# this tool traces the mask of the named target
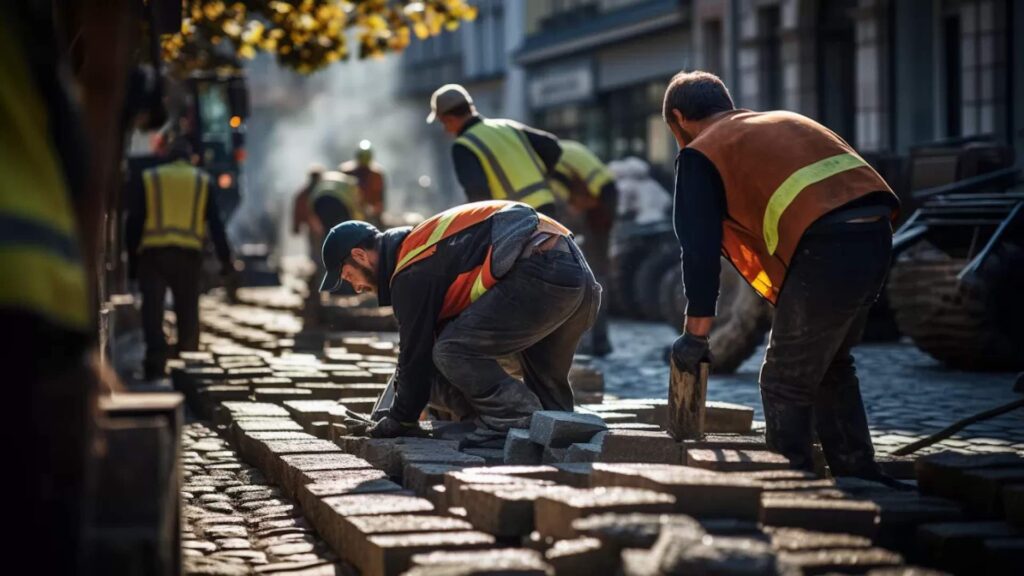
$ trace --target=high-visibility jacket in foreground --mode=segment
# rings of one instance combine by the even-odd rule
[[[322,174],[320,180],[314,187],[310,196],[310,207],[312,208],[319,199],[326,197],[335,198],[344,205],[349,214],[350,219],[365,220],[365,211],[363,207],[358,182],[355,177],[336,171],[330,171]]]
[[[208,199],[209,176],[202,170],[183,160],[179,160],[143,171],[143,179],[146,197],[146,216],[139,250],[162,247],[175,247],[201,251],[205,235],[206,212]]]
[[[530,144],[527,136],[514,121],[484,118],[473,125],[456,139],[456,143],[465,146],[477,157],[486,175],[492,198],[496,200],[509,200],[522,202],[534,208],[538,208],[554,203],[554,196],[547,179],[547,171],[542,160]]]
[[[25,312],[35,315],[62,329],[87,334],[91,323],[88,287],[81,255],[76,222],[62,165],[50,136],[54,121],[46,106],[47,100],[35,84],[17,33],[0,22],[0,69],[4,70],[4,81],[0,83],[0,171],[4,182],[0,189],[0,267],[6,276],[0,283],[0,309]]]
[[[440,243],[452,236],[484,222],[502,210],[515,204],[505,201],[485,201],[456,206],[425,221],[411,230],[399,249],[392,280],[409,267],[434,255]],[[498,282],[491,270],[492,247],[489,247],[483,262],[478,266],[457,276],[446,290],[443,307],[437,319],[442,320],[456,316],[478,299]],[[556,221],[537,212],[539,219],[538,231],[555,235],[570,236],[571,232]]]
[[[723,223],[723,253],[755,290],[772,303],[776,302],[798,243],[809,226],[822,216],[858,198],[877,192],[893,194],[888,185],[843,139],[825,127],[799,114],[784,111],[756,112],[737,110],[719,120],[700,133],[689,145],[706,156],[716,168],[722,180],[728,214]]]

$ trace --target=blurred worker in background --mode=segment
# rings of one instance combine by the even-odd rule
[[[431,97],[431,112],[427,119],[428,124],[440,120],[445,132],[455,137],[452,154],[456,175],[466,194],[468,203],[490,199],[520,201],[550,217],[556,217],[556,201],[548,181],[548,174],[554,170],[561,154],[561,146],[554,136],[510,120],[484,118],[478,114],[471,96],[461,85],[447,84],[436,90]]]
[[[343,173],[356,178],[366,221],[380,227],[384,208],[385,182],[382,167],[373,160],[373,150],[372,143],[368,140],[361,140],[353,160],[346,161],[339,166],[339,170]]]
[[[167,289],[171,289],[176,319],[178,352],[198,350],[199,336],[199,300],[204,241],[208,232],[221,266],[221,272],[230,286],[234,284],[236,269],[215,195],[210,193],[210,177],[205,171],[193,165],[191,148],[185,138],[179,138],[170,143],[167,163],[143,172],[142,188],[131,195],[126,227],[128,249],[130,253],[138,252],[136,269],[142,298],[142,319],[146,348],[143,376],[148,380],[163,377],[169,350],[163,330],[164,302]]]
[[[314,310],[318,310],[318,304],[320,300],[319,283],[324,271],[321,263],[320,250],[323,240],[322,227],[313,212],[311,198],[314,189],[319,182],[325,169],[322,165],[313,163],[309,166],[306,181],[295,195],[293,202],[292,221],[291,230],[293,234],[299,234],[305,229],[309,246],[309,257],[315,267],[314,271],[308,278],[307,284],[308,288],[305,309],[312,317]]]
[[[694,373],[700,361],[709,357],[708,335],[714,319],[719,285],[721,253],[725,255],[756,291],[775,306],[775,315],[760,379],[768,447],[786,457],[794,469],[813,470],[812,448],[815,428],[832,475],[861,477],[898,486],[877,465],[851,350],[859,341],[869,311],[887,276],[892,246],[891,222],[899,203],[887,184],[845,141],[825,127],[799,114],[781,111],[757,112],[735,109],[729,92],[717,76],[698,71],[675,75],[665,94],[663,115],[679,145],[675,207],[675,230],[680,242],[687,303],[685,331],[673,346],[673,358],[679,368]]]
[[[551,176],[552,189],[569,210],[581,215],[586,227],[586,233],[583,238],[583,250],[595,276],[604,288],[601,310],[593,328],[583,341],[580,351],[597,356],[605,356],[613,350],[608,335],[607,311],[609,298],[606,281],[609,267],[610,240],[616,214],[618,193],[614,175],[604,163],[591,151],[579,142],[564,139],[559,142],[563,153]]]

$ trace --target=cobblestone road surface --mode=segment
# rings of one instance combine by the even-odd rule
[[[1018,398],[1011,390],[1016,374],[963,372],[948,369],[907,342],[860,345],[854,353],[873,435],[878,451],[883,454],[938,430],[959,419]],[[606,393],[624,398],[663,397],[667,394],[668,367],[664,360],[665,348],[676,336],[670,328],[658,323],[614,321],[610,330],[615,352],[606,358],[595,360],[595,365],[605,371]],[[1024,410],[1019,410],[971,426],[937,447],[975,452],[1015,450],[1024,452]],[[755,407],[756,419],[763,419],[757,377],[764,351],[763,345],[734,375],[712,376],[707,397],[712,400],[740,403]]]

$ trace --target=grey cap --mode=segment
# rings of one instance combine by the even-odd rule
[[[473,99],[465,88],[458,84],[446,84],[435,91],[431,97],[431,112],[426,119],[427,123],[433,123],[438,115],[444,114],[464,104],[473,105]]]

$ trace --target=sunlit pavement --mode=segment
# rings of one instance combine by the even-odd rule
[[[898,343],[868,344],[857,347],[854,352],[863,395],[877,451],[884,453],[939,430],[957,420],[1019,398],[1012,390],[1016,373],[981,373],[950,370],[916,348],[908,341]],[[668,367],[664,360],[665,348],[677,335],[664,324],[626,321],[612,321],[611,336],[615,349],[612,355],[594,362],[605,371],[606,394],[626,398],[665,397],[667,393]],[[971,425],[956,436],[922,452],[926,453],[944,449],[977,452],[1016,450],[1024,453],[1024,410],[1020,409],[998,417]],[[708,391],[708,399],[744,404],[755,408],[755,419],[763,419],[757,378],[764,351],[763,345],[735,374],[711,377]]]

